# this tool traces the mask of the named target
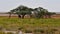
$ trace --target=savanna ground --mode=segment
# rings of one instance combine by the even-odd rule
[[[24,30],[28,30],[32,31],[36,29],[40,29],[44,30],[45,33],[50,34],[46,32],[47,30],[48,32],[51,31],[53,28],[54,31],[57,30],[57,33],[58,34],[59,34],[58,32],[59,32],[60,32],[60,18],[58,19],[52,18],[44,19],[40,18],[40,19],[35,18],[31,18],[27,19],[28,18],[22,19],[21,19],[17,17],[10,17],[12,18],[4,17],[0,17],[0,31],[1,29],[14,30],[18,30],[18,28],[22,28],[23,32]],[[53,33],[49,33],[51,34]],[[42,32],[43,32],[43,31],[42,30]]]

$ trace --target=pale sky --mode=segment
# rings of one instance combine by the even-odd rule
[[[39,7],[43,7],[44,8],[49,10],[47,11],[54,12],[60,12],[60,0],[0,0],[0,12],[7,12],[14,8],[19,7],[17,6],[22,5],[33,8]]]

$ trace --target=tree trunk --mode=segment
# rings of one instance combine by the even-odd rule
[[[11,14],[9,14],[9,18],[11,18]]]
[[[22,19],[24,19],[24,16],[26,15],[22,15]]]
[[[51,18],[51,15],[48,15],[49,18]]]
[[[18,15],[19,18],[21,18],[21,15]]]

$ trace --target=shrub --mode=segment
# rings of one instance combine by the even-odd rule
[[[59,31],[56,29],[50,29],[53,31]]]
[[[37,32],[44,33],[44,30],[40,29],[35,29],[34,32],[36,33]]]
[[[32,33],[32,31],[30,30],[25,30],[25,33]]]
[[[18,27],[18,30],[22,30],[23,28],[24,27],[20,27],[19,29]]]

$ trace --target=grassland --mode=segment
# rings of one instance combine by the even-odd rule
[[[18,30],[18,28],[23,27],[23,29],[29,29],[40,28],[49,27],[50,28],[54,27],[59,28],[60,26],[60,19],[52,19],[54,18],[46,19],[40,19],[42,18],[38,19],[33,19],[35,18],[27,19],[22,19],[15,17],[10,18],[6,17],[0,17],[0,28],[6,28],[8,30]]]

